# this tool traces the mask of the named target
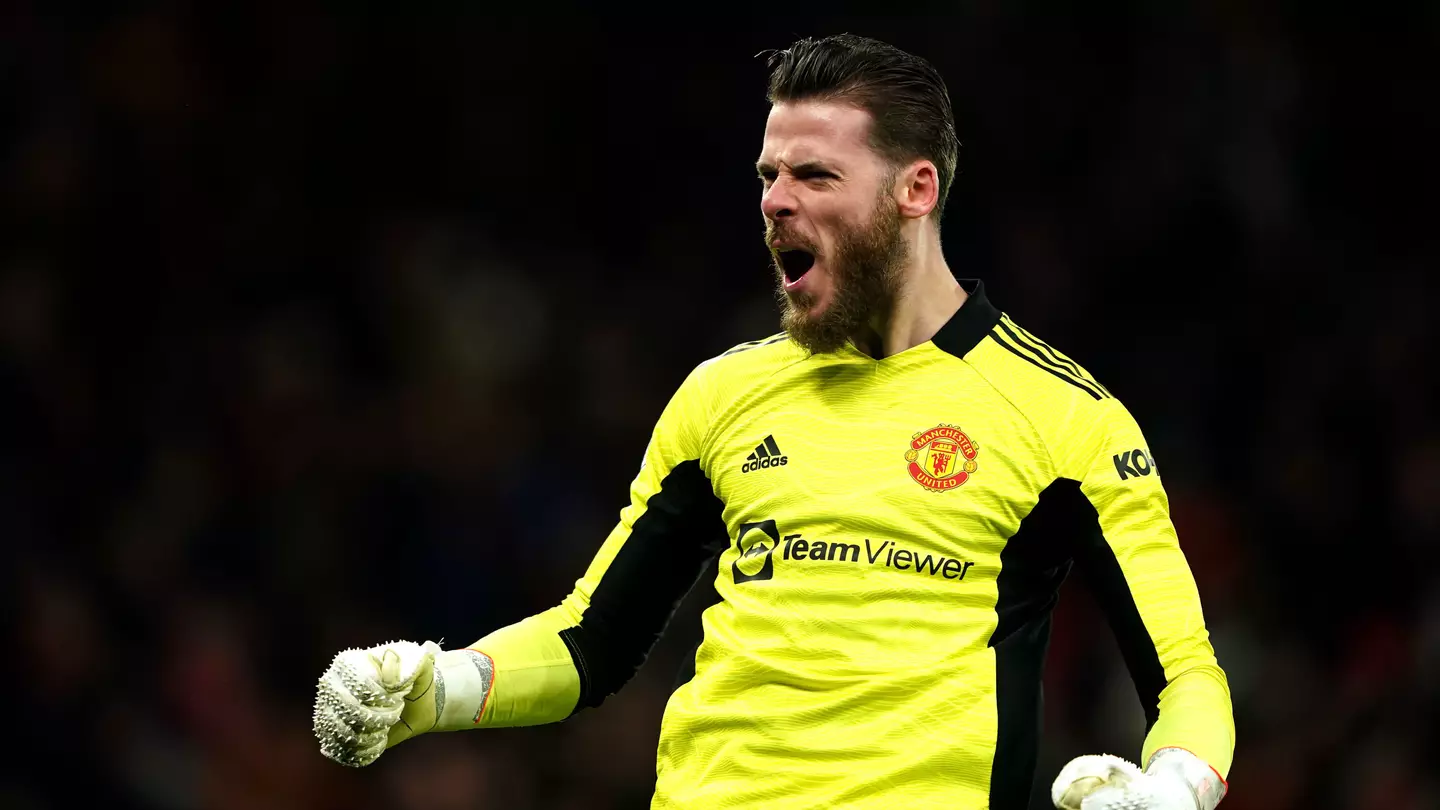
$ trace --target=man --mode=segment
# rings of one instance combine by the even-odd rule
[[[1110,617],[1151,725],[1138,767],[1114,756],[1082,756],[1065,767],[1051,789],[1058,807],[1212,810],[1223,794],[1235,736],[1228,686],[1210,645],[1193,579],[1178,545],[1154,461],[1126,408],[1085,370],[995,309],[979,281],[956,282],[940,250],[939,219],[955,170],[958,147],[947,89],[929,63],[883,43],[851,36],[801,41],[771,57],[770,111],[757,168],[764,188],[761,203],[784,309],[784,334],[738,346],[696,367],[661,414],[626,509],[574,590],[560,605],[453,651],[405,642],[340,653],[320,681],[314,722],[324,754],[347,765],[368,765],[388,747],[422,732],[547,723],[599,704],[632,677],[696,577],[713,577],[720,601],[706,609],[692,672],[667,702],[659,745],[654,808],[933,807],[1020,810],[1028,806],[1038,745],[1042,664],[1057,590],[1073,563],[1082,569]]]

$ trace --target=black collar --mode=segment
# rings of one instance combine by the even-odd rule
[[[1001,313],[986,297],[982,279],[960,279],[959,283],[969,296],[965,302],[950,319],[940,329],[932,339],[936,347],[951,354],[962,358],[990,332],[1000,320]]]

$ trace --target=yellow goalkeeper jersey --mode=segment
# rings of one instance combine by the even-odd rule
[[[965,281],[969,299],[931,341],[878,361],[852,348],[812,356],[781,335],[737,347],[696,367],[662,413],[621,519],[570,596],[559,607],[476,642],[494,661],[497,679],[479,724],[501,726],[551,721],[600,702],[630,679],[697,577],[712,577],[720,600],[702,613],[703,634],[690,676],[670,697],[662,720],[653,808],[939,808],[1021,810],[1029,806],[1041,723],[1041,675],[1057,591],[1073,564],[1081,570],[1108,616],[1151,724],[1143,757],[1161,747],[1185,747],[1225,774],[1233,751],[1233,722],[1228,688],[1209,642],[1196,587],[1172,526],[1157,464],[1132,416],[1091,374],[995,309],[979,281]]]

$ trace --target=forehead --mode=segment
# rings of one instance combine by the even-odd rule
[[[858,162],[874,156],[867,142],[872,118],[868,112],[852,105],[826,102],[780,102],[772,106],[766,125],[760,161],[771,164],[792,164],[806,161],[829,160],[840,162]]]

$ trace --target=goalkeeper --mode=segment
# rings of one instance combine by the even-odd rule
[[[1100,754],[1079,755],[1050,782],[1056,807],[1089,810],[1212,810],[1223,796],[1235,738],[1229,689],[1211,647],[1194,581],[1175,534],[1155,461],[1132,415],[1090,373],[994,307],[979,280],[956,280],[941,251],[939,221],[956,168],[958,146],[948,92],[931,64],[881,42],[846,35],[800,42],[771,56],[770,109],[757,166],[766,234],[784,307],[781,334],[736,347],[696,367],[661,413],[621,518],[569,595],[559,605],[453,651],[404,641],[339,653],[320,679],[313,723],[323,754],[345,765],[368,766],[389,747],[420,733],[556,723],[615,694],[642,664],[679,601],[701,576],[713,580],[719,600],[702,612],[703,634],[686,677],[667,702],[661,727],[653,808],[928,807],[1023,810],[1030,804],[1041,721],[1041,675],[1058,589],[1072,567],[1085,579],[1108,617],[1142,702],[1148,728],[1143,748],[1126,759]],[[659,164],[649,182],[674,181]]]

